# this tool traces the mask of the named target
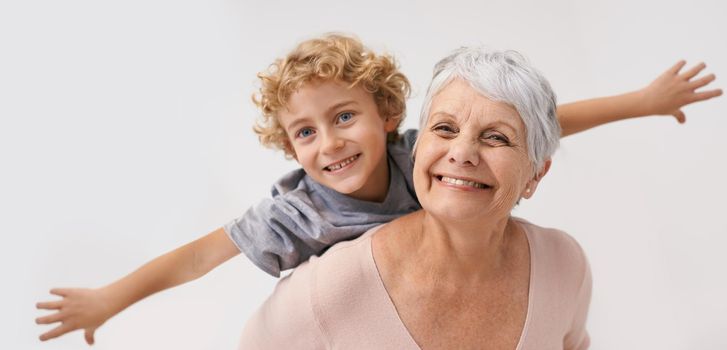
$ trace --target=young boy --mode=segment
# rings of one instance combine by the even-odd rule
[[[50,293],[61,296],[62,300],[38,303],[37,308],[59,311],[35,320],[41,324],[62,323],[41,336],[40,340],[48,340],[77,329],[84,329],[86,341],[93,344],[95,330],[107,320],[134,303],[154,293],[198,278],[242,251],[259,267],[277,277],[280,271],[294,267],[339,241],[355,238],[372,227],[419,209],[411,178],[412,164],[411,151],[417,133],[411,130],[398,136],[397,129],[403,118],[409,83],[390,57],[377,55],[367,50],[354,38],[337,35],[328,35],[302,43],[285,58],[275,62],[267,72],[259,74],[263,86],[254,101],[262,109],[263,119],[255,128],[263,145],[279,148],[303,167],[286,175],[273,186],[272,197],[249,209],[243,216],[203,237],[157,258],[112,284],[98,289],[53,289]],[[635,92],[560,106],[558,110],[564,136],[612,121],[654,114],[672,114],[683,123],[682,106],[720,95],[722,90],[699,92],[693,91],[714,81],[714,75],[692,80],[705,66],[699,65],[680,75],[684,62],[679,62],[644,89]]]

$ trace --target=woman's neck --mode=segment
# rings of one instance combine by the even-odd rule
[[[439,278],[456,279],[460,281],[468,280],[473,282],[497,278],[507,269],[512,248],[513,239],[518,231],[517,227],[508,216],[497,220],[492,220],[485,222],[469,222],[458,220],[441,220],[425,212],[421,212],[418,218],[420,225],[413,230],[411,257],[416,260],[417,268]]]

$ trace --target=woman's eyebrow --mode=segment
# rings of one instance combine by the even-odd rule
[[[429,119],[433,121],[435,118],[442,119],[457,119],[455,115],[445,111],[436,111],[431,114]]]
[[[510,123],[507,121],[501,120],[497,120],[487,124],[488,127],[493,126],[502,126],[506,128],[511,130],[512,132],[516,134],[518,133],[518,129]]]

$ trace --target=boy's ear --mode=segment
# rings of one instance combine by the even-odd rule
[[[392,116],[386,117],[385,122],[385,130],[388,134],[388,132],[392,132],[396,130],[399,124],[401,118],[400,114],[396,116]]]

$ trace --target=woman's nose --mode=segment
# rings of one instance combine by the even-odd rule
[[[450,144],[449,155],[448,153],[450,163],[463,166],[477,166],[480,161],[478,150],[478,143],[474,140],[470,140],[463,137],[459,137]]]

